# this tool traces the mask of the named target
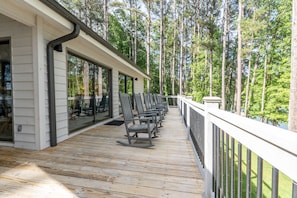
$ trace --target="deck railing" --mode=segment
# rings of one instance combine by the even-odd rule
[[[219,109],[219,98],[205,98],[204,104],[197,103],[186,97],[170,96],[171,100],[177,99],[176,103],[179,108],[194,148],[196,152],[205,181],[205,197],[229,197],[233,198],[248,197],[297,197],[297,189],[295,181],[297,181],[297,133],[282,129],[228,112]]]

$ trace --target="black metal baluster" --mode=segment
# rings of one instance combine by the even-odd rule
[[[234,189],[235,184],[234,186],[235,180],[235,176],[234,161],[235,152],[234,143],[235,145],[234,139],[235,138],[231,137],[231,189],[230,194],[231,192],[231,198],[234,198],[234,193],[235,187]]]
[[[225,169],[226,167],[225,176],[226,174],[225,181],[225,197],[228,198],[229,198],[229,136],[230,135],[226,134],[226,154],[225,161],[226,159],[226,164]]]
[[[242,178],[242,144],[240,143],[238,143],[238,173],[237,188],[238,192],[237,190],[237,198],[241,198],[242,186],[242,180],[241,182]]]
[[[279,177],[279,173],[278,169],[277,169],[273,167],[272,170],[272,198],[278,198],[278,189]]]
[[[250,198],[251,192],[251,152],[248,148],[247,150],[247,160],[246,164],[247,162],[246,171],[246,198]]]
[[[257,171],[257,198],[262,198],[262,191],[263,175],[263,160],[262,158],[258,156]]]

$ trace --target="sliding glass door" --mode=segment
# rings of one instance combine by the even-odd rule
[[[95,123],[111,117],[110,105],[111,105],[110,98],[111,88],[110,81],[110,69],[105,68],[97,65],[89,61],[69,53],[68,58],[68,101],[69,133],[77,130],[94,124]]]

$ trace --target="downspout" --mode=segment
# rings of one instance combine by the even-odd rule
[[[47,61],[48,81],[48,91],[49,119],[50,139],[50,146],[53,146],[52,147],[57,145],[57,134],[56,121],[56,117],[55,88],[55,84],[54,63],[54,50],[56,50],[60,52],[62,52],[62,48],[61,44],[64,42],[71,40],[75,38],[79,35],[80,30],[80,26],[78,24],[74,23],[74,27],[73,31],[69,34],[63,36],[51,41],[47,44]]]

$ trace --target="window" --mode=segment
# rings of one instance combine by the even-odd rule
[[[77,130],[94,124],[100,121],[107,119],[111,117],[111,100],[110,93],[111,93],[110,86],[110,76],[111,71],[109,69],[99,66],[96,64],[74,55],[75,54],[68,54],[68,99],[69,133]]]
[[[128,93],[131,97],[131,103],[134,108],[134,101],[133,97],[134,91],[134,83],[133,78],[124,74],[119,73],[119,92],[122,93]],[[120,114],[121,112],[121,105],[120,107]]]
[[[12,112],[13,108],[12,103],[12,84],[11,65],[10,44],[10,40],[1,40],[0,38],[0,140],[3,141],[11,141],[13,140],[12,119]]]

